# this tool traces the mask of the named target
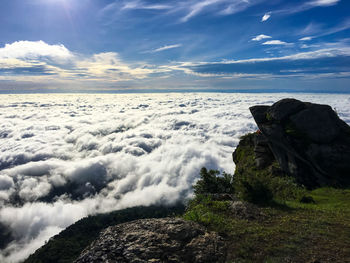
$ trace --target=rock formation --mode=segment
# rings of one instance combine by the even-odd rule
[[[220,236],[213,232],[209,233],[201,226],[193,222],[186,221],[178,218],[165,218],[161,219],[143,219],[121,224],[108,228],[101,233],[98,239],[82,252],[76,263],[93,262],[116,262],[120,263],[127,262],[189,262],[193,263],[198,262],[225,262],[226,252],[226,247],[224,242]]]
[[[343,121],[337,115],[330,106],[298,101],[295,99],[283,99],[270,106],[252,106],[250,110],[260,130],[255,134],[254,143],[255,160],[257,168],[262,168],[271,164],[275,158],[284,173],[295,178],[297,182],[309,188],[313,188],[321,186],[336,186],[341,187],[350,185],[350,127]]]

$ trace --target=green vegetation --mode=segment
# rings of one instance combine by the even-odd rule
[[[321,188],[310,191],[296,184],[293,178],[281,175],[274,175],[272,171],[279,169],[278,164],[274,163],[265,169],[257,169],[254,160],[254,153],[251,145],[252,135],[245,135],[234,155],[237,162],[235,176],[224,174],[231,182],[230,192],[241,199],[257,204],[253,209],[259,212],[259,216],[255,218],[243,219],[234,215],[231,201],[217,201],[214,197],[205,193],[204,189],[211,189],[211,192],[219,193],[220,186],[209,185],[222,182],[212,177],[224,178],[217,171],[209,171],[210,180],[203,180],[203,174],[208,174],[205,168],[201,170],[201,179],[194,188],[203,190],[197,191],[193,200],[189,202],[184,218],[204,225],[207,229],[221,233],[228,243],[228,262],[264,262],[268,263],[291,262],[350,262],[350,189]],[[202,187],[204,181],[206,186]]]
[[[291,200],[275,199],[269,206],[255,207],[261,212],[262,216],[254,220],[239,219],[233,215],[230,201],[215,201],[208,195],[196,195],[194,199],[190,201],[187,210],[183,216],[186,220],[190,220],[203,225],[210,230],[220,233],[225,237],[229,246],[228,262],[317,262],[349,262],[350,256],[350,190],[329,188],[322,188],[312,191],[302,190],[312,202],[302,203],[295,199]]]
[[[197,195],[194,199],[190,201],[187,207],[185,214],[183,215],[184,219],[196,222],[201,224],[207,227],[211,230],[217,231],[219,233],[225,235],[230,229],[231,225],[226,223],[229,217],[229,213],[230,201],[213,201],[211,197],[207,195],[206,196],[202,195]]]
[[[273,198],[273,193],[269,186],[269,182],[265,180],[264,179],[266,178],[261,178],[255,175],[251,175],[248,177],[239,176],[235,181],[238,195],[241,199],[256,204],[267,204],[272,202]],[[267,178],[265,179],[270,179],[271,178]]]
[[[224,172],[220,177],[220,172],[215,170],[209,170],[209,172],[206,168],[202,168],[200,172],[200,179],[196,184],[194,187],[194,192],[197,196],[198,194],[217,193],[226,193],[231,194],[234,192],[234,188],[232,183],[233,181],[233,176]]]
[[[235,152],[234,159],[236,165],[236,169],[233,181],[235,191],[240,198],[249,202],[262,204],[263,203],[269,203],[274,199],[275,201],[292,200],[300,200],[306,193],[305,188],[300,186],[296,183],[294,178],[281,174],[279,164],[275,161],[269,166],[263,169],[256,168],[253,145],[253,133],[241,137],[241,141]]]
[[[184,210],[184,205],[178,205],[171,207],[155,206],[143,207],[135,207],[109,213],[86,217],[73,224],[54,237],[49,240],[48,243],[39,249],[24,262],[27,263],[68,263],[72,262],[77,258],[84,248],[88,246],[92,241],[98,237],[100,231],[110,226],[138,219],[147,218],[158,218],[182,214]]]

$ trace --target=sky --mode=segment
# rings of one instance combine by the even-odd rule
[[[31,0],[2,0],[0,6],[0,93],[55,92],[146,92],[159,91],[252,91],[256,92],[277,91],[316,92],[350,92],[350,1],[345,0],[182,0]]]

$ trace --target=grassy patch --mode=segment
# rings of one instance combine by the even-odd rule
[[[184,216],[185,219],[194,221],[204,225],[209,229],[220,233],[224,233],[229,245],[229,262],[312,262],[316,261],[323,262],[349,262],[350,258],[350,190],[345,190],[330,188],[322,188],[306,193],[315,199],[315,204],[303,204],[297,201],[280,201],[279,205],[259,208],[266,216],[256,220],[244,220],[235,218],[231,215],[229,202],[219,201],[213,201],[209,199],[200,199],[195,202],[191,203]]]

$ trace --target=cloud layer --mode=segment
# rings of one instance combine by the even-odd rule
[[[297,74],[299,78],[309,79],[313,78],[315,83],[320,74],[325,77],[343,79],[349,76],[350,49],[347,40],[333,43],[323,43],[322,46],[314,44],[307,45],[300,41],[309,41],[314,38],[309,36],[298,39],[302,50],[307,48],[308,52],[291,53],[289,50],[296,48],[297,44],[274,39],[270,35],[260,34],[250,40],[266,48],[266,53],[270,50],[279,50],[290,55],[254,58],[239,60],[226,60],[210,62],[186,62],[169,61],[164,64],[149,64],[143,61],[127,63],[116,52],[107,52],[88,55],[84,55],[72,52],[62,45],[50,45],[42,41],[31,42],[27,41],[18,41],[0,48],[0,92],[14,92],[10,87],[14,86],[16,91],[38,89],[42,86],[44,91],[86,91],[90,90],[99,91],[138,89],[158,89],[184,87],[202,88],[207,89],[208,83],[203,81],[208,77],[216,81],[210,85],[220,85],[225,81],[229,84],[228,76],[243,81],[249,78],[271,80],[277,77],[288,79],[294,78]],[[159,53],[174,49],[185,49],[182,44],[172,44],[149,50],[141,53]],[[325,88],[322,82],[321,89]]]
[[[122,61],[117,53],[113,52],[108,52],[93,54],[89,56],[85,56],[71,52],[64,45],[51,45],[41,41],[18,41],[11,44],[7,44],[2,48],[0,48],[0,78],[17,81],[26,80],[37,82],[47,81],[48,82],[53,81],[57,82],[62,81],[77,81],[81,82],[88,81],[101,81],[112,83],[118,81],[125,81],[129,80],[142,79],[155,72],[161,72],[161,70],[156,70],[155,67],[149,67],[145,64],[141,65],[134,65],[128,64]]]
[[[256,126],[247,108],[256,104],[271,104],[280,98],[292,96],[303,100],[329,104],[336,108],[341,118],[350,123],[350,96],[338,95],[254,94],[187,94],[85,95],[0,95],[0,143],[2,152],[0,156],[0,223],[11,229],[15,239],[8,247],[1,251],[0,262],[17,262],[30,254],[50,237],[82,217],[99,212],[105,212],[132,206],[162,203],[171,203],[188,198],[192,194],[191,186],[197,180],[200,167],[223,170],[233,174],[234,168],[231,155],[241,135],[256,130]]]
[[[349,76],[350,49],[347,47],[331,48],[307,52],[301,52],[293,55],[277,57],[239,60],[217,62],[183,63],[177,67],[183,70],[190,74],[195,74],[203,76],[237,76],[238,78],[247,77],[257,78],[296,77],[306,78],[327,77],[345,77]],[[290,44],[277,40],[270,40],[261,44],[268,46],[282,45],[287,46]]]

